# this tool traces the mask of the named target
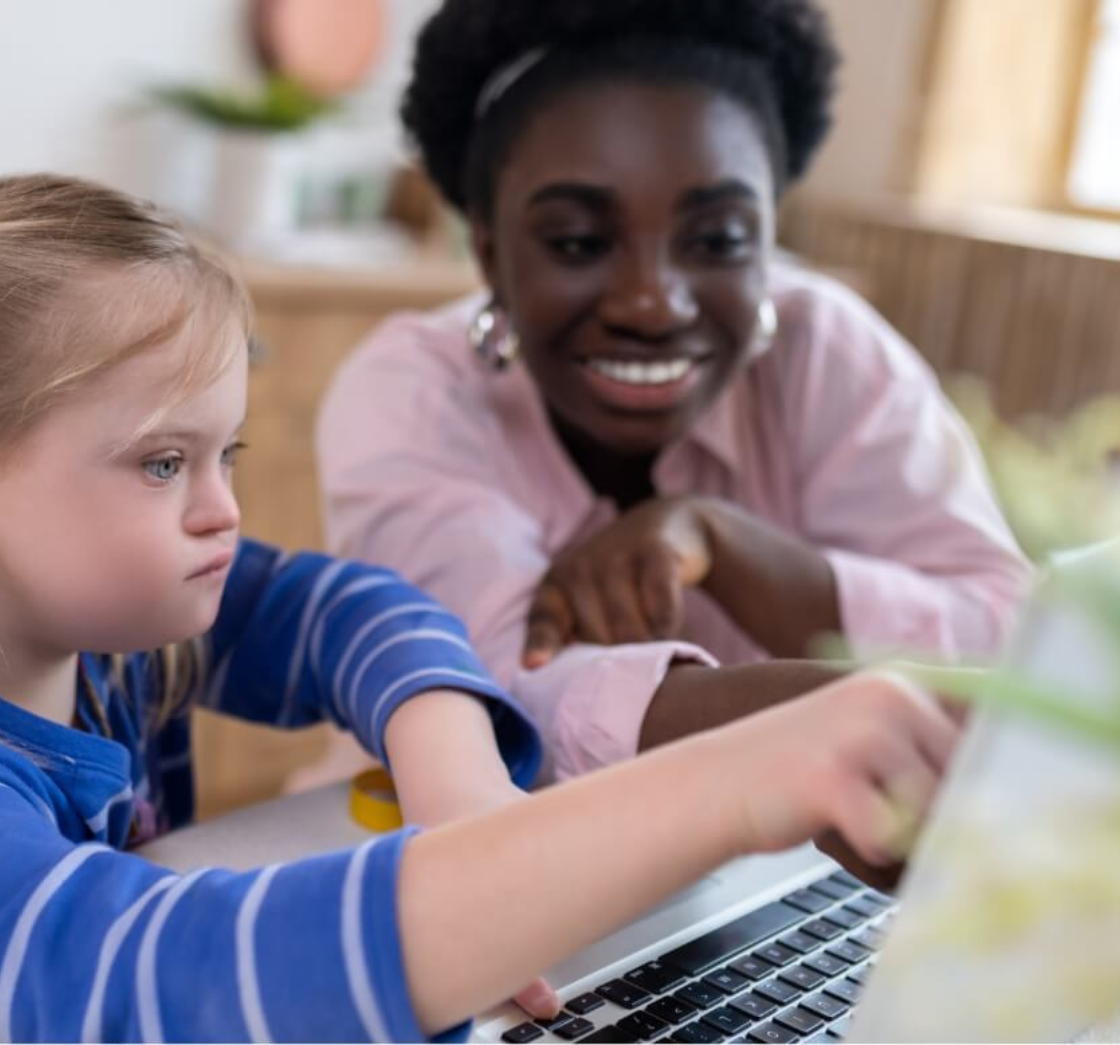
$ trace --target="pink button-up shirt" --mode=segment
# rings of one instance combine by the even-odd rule
[[[549,775],[567,776],[634,755],[647,705],[674,659],[743,664],[768,656],[699,591],[687,592],[684,641],[568,648],[548,666],[530,673],[519,666],[530,596],[557,551],[616,517],[613,503],[596,497],[567,456],[550,427],[540,396],[524,366],[496,374],[480,364],[467,345],[466,328],[480,301],[474,298],[429,314],[400,314],[379,327],[341,367],[322,407],[317,442],[329,543],[334,551],[393,566],[462,616],[485,663],[524,704],[545,735]],[[924,650],[948,657],[997,651],[1028,585],[1030,572],[994,502],[976,446],[923,360],[862,300],[831,279],[776,265],[770,282],[780,326],[771,348],[745,368],[686,437],[660,454],[653,478],[661,495],[699,494],[727,499],[809,542],[825,554],[835,573],[845,634],[856,651]]]

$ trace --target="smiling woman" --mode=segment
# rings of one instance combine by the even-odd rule
[[[524,702],[546,734],[551,770],[562,777],[627,757],[641,748],[740,716],[806,689],[826,669],[801,661],[817,633],[841,631],[859,652],[898,647],[953,656],[998,648],[1026,585],[1027,567],[999,515],[973,443],[920,357],[861,300],[831,281],[781,263],[774,257],[775,209],[786,186],[804,171],[827,128],[836,56],[825,19],[813,0],[559,0],[532,4],[446,0],[421,34],[403,115],[434,181],[467,220],[489,294],[431,314],[397,316],[373,334],[339,373],[323,407],[317,440],[330,540],[336,551],[393,562],[464,615],[484,659]]]

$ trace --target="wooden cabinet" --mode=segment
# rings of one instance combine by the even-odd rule
[[[291,550],[323,548],[313,442],[314,423],[320,400],[337,366],[364,336],[390,313],[406,308],[429,309],[477,288],[477,277],[468,261],[453,261],[419,252],[388,268],[336,271],[298,269],[245,261],[239,264],[253,298],[263,351],[251,368],[245,453],[240,460],[234,482],[243,513],[243,533]],[[326,726],[287,734],[200,711],[195,718],[199,816],[204,817],[277,794],[289,772],[320,754],[327,742]]]

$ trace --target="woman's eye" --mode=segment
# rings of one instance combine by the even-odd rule
[[[595,259],[603,255],[609,247],[608,241],[604,236],[590,235],[569,235],[548,237],[546,241],[548,247],[551,252],[565,260],[576,261],[586,261]]]
[[[235,465],[237,457],[241,451],[247,448],[245,443],[240,441],[229,445],[222,451],[221,458],[221,462],[224,467],[232,468]]]
[[[143,465],[145,472],[151,477],[161,483],[168,483],[174,480],[179,474],[183,465],[182,457],[175,456],[166,456],[145,461]]]
[[[745,231],[738,229],[723,229],[699,234],[694,239],[695,246],[703,253],[710,256],[720,258],[732,258],[742,256],[750,250],[753,244],[751,237]]]

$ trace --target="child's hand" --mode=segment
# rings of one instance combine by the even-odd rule
[[[723,735],[732,749],[736,776],[743,793],[742,848],[746,851],[780,850],[836,830],[860,860],[874,867],[887,868],[898,863],[909,851],[959,734],[959,725],[937,700],[900,678],[883,673],[866,673],[849,677],[727,728]]]

